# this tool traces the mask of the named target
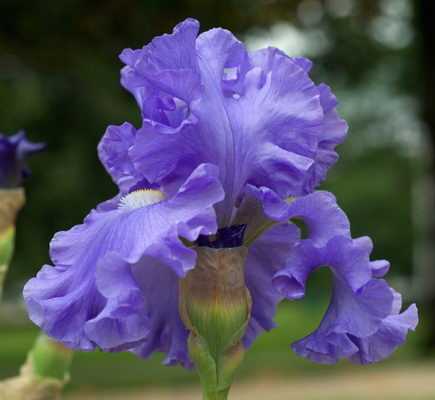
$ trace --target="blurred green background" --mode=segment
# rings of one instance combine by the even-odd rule
[[[352,222],[353,236],[370,235],[375,241],[374,258],[387,258],[392,262],[391,283],[405,294],[406,302],[417,301],[422,312],[422,322],[405,347],[387,362],[370,368],[377,374],[388,374],[390,369],[403,368],[405,372],[420,366],[433,375],[435,368],[430,359],[435,341],[435,300],[434,258],[435,244],[433,137],[435,133],[435,58],[434,2],[430,0],[156,0],[94,1],[76,0],[50,1],[0,0],[0,131],[10,134],[24,127],[32,140],[47,142],[48,150],[30,161],[33,175],[26,185],[28,201],[18,220],[17,251],[7,280],[6,301],[0,310],[0,378],[13,375],[23,360],[36,332],[27,321],[19,305],[23,283],[48,261],[48,243],[54,233],[78,223],[97,203],[114,195],[116,190],[97,159],[96,146],[107,125],[129,121],[139,126],[139,114],[133,99],[120,87],[118,54],[126,47],[139,48],[156,35],[170,31],[175,24],[188,16],[199,18],[203,30],[216,26],[229,28],[252,49],[276,45],[291,55],[304,55],[314,60],[313,78],[331,85],[341,104],[340,112],[350,125],[348,140],[340,148],[341,160],[333,169],[324,188],[333,191]],[[320,379],[345,372],[357,375],[368,367],[350,367],[347,362],[334,367],[318,366],[297,358],[288,348],[290,342],[305,335],[317,325],[326,306],[329,281],[327,274],[320,273],[312,280],[307,302],[284,304],[277,315],[280,328],[262,337],[250,352],[241,373],[244,382],[263,376],[285,380],[307,375]],[[118,391],[196,382],[195,375],[178,369],[159,366],[159,356],[145,363],[128,354],[94,354],[78,354],[72,373],[71,394],[91,391],[95,399],[109,397],[97,394],[106,387]],[[435,384],[432,393],[413,391],[412,399],[435,398]],[[356,391],[342,398],[365,398]]]

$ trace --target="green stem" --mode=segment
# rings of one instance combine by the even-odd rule
[[[209,347],[204,339],[192,333],[189,335],[189,352],[194,362],[201,381],[201,385],[203,389],[203,400],[227,400],[230,389],[237,369],[243,361],[244,353],[243,345],[239,342],[235,345],[231,346],[220,355],[214,357],[210,352]]]
[[[72,357],[72,351],[55,342],[41,333],[28,355],[25,364],[21,367],[20,374],[17,376],[0,382],[0,399],[21,400],[60,400],[63,388],[69,379],[69,369]]]
[[[12,226],[0,233],[0,302],[2,297],[4,282],[6,278],[7,273],[9,264],[11,260],[14,248],[15,228]]]
[[[35,375],[42,378],[51,378],[66,382],[69,378],[69,370],[72,360],[73,352],[59,343],[49,338],[45,335],[41,333],[37,339],[32,349],[29,353],[27,362],[31,365]]]
[[[226,390],[209,392],[205,391],[203,393],[203,400],[227,400],[228,396],[229,389]]]

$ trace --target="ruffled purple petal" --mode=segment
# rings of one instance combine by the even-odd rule
[[[386,260],[377,260],[371,262],[370,265],[372,271],[373,277],[377,278],[381,278],[384,277],[389,270],[390,266],[390,263]]]
[[[171,365],[180,364],[187,368],[193,367],[188,355],[187,342],[188,332],[184,326],[179,316],[178,298],[179,282],[179,277],[166,265],[162,263],[157,259],[145,258],[133,266],[132,270],[139,287],[145,298],[149,332],[142,343],[133,350],[139,356],[146,358],[156,351],[165,353],[166,357],[164,361],[165,365]]]
[[[233,223],[236,225],[242,224],[247,226],[245,234],[245,243],[250,243],[258,237],[265,229],[278,222],[287,222],[289,219],[289,203],[283,200],[273,191],[265,187],[258,188],[251,185],[247,185],[242,199],[235,215]]]
[[[106,303],[101,312],[94,318],[86,322],[84,329],[86,337],[100,349],[108,351],[118,351],[130,349],[135,345],[141,343],[149,333],[149,319],[146,310],[146,304],[143,292],[139,288],[132,273],[130,265],[115,253],[109,253],[99,261],[95,274],[97,290],[105,297]]]
[[[326,245],[318,248],[311,240],[304,240],[297,246],[287,262],[288,267],[277,272],[273,278],[277,289],[286,297],[290,299],[298,299],[304,296],[306,282],[310,273],[320,266],[327,265],[333,270],[334,277],[340,282],[345,281],[352,290],[357,291],[371,279],[372,275],[370,266],[369,255],[372,247],[371,242],[368,238],[362,238],[353,240],[337,236],[328,241]]]
[[[236,213],[235,222],[241,224],[241,223],[249,225],[245,237],[255,237],[259,231],[276,222],[299,221],[305,225],[307,232],[307,237],[317,245],[322,245],[335,236],[342,236],[346,238],[350,238],[350,224],[348,218],[338,205],[335,198],[331,193],[324,191],[318,191],[311,194],[293,199],[282,200],[279,195],[272,190],[265,187],[258,188],[248,184],[245,190],[242,201]]]
[[[199,27],[199,23],[192,19],[187,19],[175,27],[172,33],[157,37],[149,44],[138,50],[126,49],[120,55],[121,60],[126,64],[121,73],[121,84],[134,95],[145,119],[154,120],[160,123],[171,125],[171,117],[175,108],[175,117],[178,112],[174,98],[189,103],[195,96],[200,84],[197,61],[195,50],[195,42]]]
[[[133,144],[136,136],[136,129],[130,123],[125,123],[119,126],[109,126],[106,131],[98,146],[98,152],[100,160],[114,181],[118,186],[121,192],[127,192],[132,187],[143,179],[141,175],[135,168],[130,158],[129,151]]]
[[[326,192],[318,192],[289,201],[284,201],[274,192],[268,188],[248,186],[235,221],[249,225],[245,237],[247,241],[255,239],[250,251],[255,251],[255,259],[249,261],[256,265],[256,270],[261,271],[262,283],[252,294],[254,304],[265,299],[270,301],[258,309],[265,309],[262,319],[263,324],[257,323],[257,319],[252,320],[245,340],[248,345],[254,340],[255,334],[273,326],[272,319],[274,315],[275,306],[282,298],[299,299],[305,295],[305,284],[308,277],[323,257],[321,246],[333,238],[330,245],[330,257],[335,257],[353,288],[357,289],[371,279],[371,269],[367,267],[369,262],[368,253],[371,249],[371,242],[366,238],[355,241],[353,246],[346,246],[346,253],[337,253],[336,248],[340,249],[342,242],[351,243],[349,223],[346,216],[337,205],[334,197]],[[285,230],[297,233],[299,230],[292,224],[268,228],[275,222],[284,222],[290,219],[298,219],[304,222],[308,231],[306,240],[300,240]],[[275,258],[275,247],[282,250],[283,258]],[[269,319],[263,317],[268,312]],[[279,233],[283,236],[280,242]],[[266,257],[267,261],[259,262]],[[283,265],[292,266],[286,269]],[[352,260],[347,264],[346,259]],[[361,263],[365,268],[360,268]]]
[[[336,146],[340,144],[345,140],[348,129],[347,123],[339,115],[336,109],[338,103],[336,98],[329,87],[324,84],[320,84],[318,88],[320,95],[320,100],[324,115],[321,132],[316,152],[315,161],[306,181],[305,192],[312,192],[321,182],[325,180],[329,169],[338,159],[338,155],[335,150]]]
[[[369,257],[373,247],[370,238],[351,239],[350,226],[347,217],[337,204],[334,196],[327,192],[317,192],[285,201],[272,190],[264,187],[247,186],[235,220],[248,226],[245,236],[250,243],[254,239],[252,249],[275,228],[270,228],[274,223],[299,220],[305,225],[305,237],[301,240],[295,239],[289,234],[289,241],[284,260],[285,267],[279,266],[279,262],[271,254],[269,262],[259,264],[256,268],[262,272],[263,285],[259,285],[260,290],[254,290],[252,296],[254,305],[257,299],[264,300],[263,293],[267,294],[268,305],[261,306],[273,318],[275,305],[283,298],[295,300],[305,297],[306,283],[311,273],[319,267],[328,266],[332,271],[334,287],[331,303],[318,329],[292,346],[297,353],[316,362],[325,363],[335,363],[341,358],[349,358],[354,362],[366,363],[378,361],[388,355],[405,340],[407,331],[415,327],[417,319],[416,308],[412,307],[404,313],[399,314],[400,306],[392,289],[381,278],[387,273],[390,265],[386,260],[371,261]],[[273,327],[273,320],[265,318],[263,324],[258,324],[256,318],[252,320],[245,341],[248,346],[254,339],[256,333]],[[261,253],[267,253],[267,248],[262,248]],[[261,255],[256,255],[257,260],[261,260]],[[275,248],[272,241],[269,248]]]
[[[275,327],[274,318],[276,311],[276,306],[283,298],[282,294],[274,287],[272,279],[275,273],[280,269],[284,268],[296,242],[299,240],[299,234],[298,230],[293,224],[281,224],[275,226],[267,231],[266,233],[256,240],[249,250],[245,268],[246,284],[252,297],[252,304],[251,317],[243,341],[244,345],[248,347],[252,344],[256,337],[264,331],[268,331]]]
[[[95,285],[92,279],[85,275],[76,277],[77,272],[68,266],[53,266],[45,265],[34,278],[27,282],[24,288],[23,294],[29,318],[46,333],[69,347],[86,351],[92,350],[96,347],[83,332],[83,327],[87,320],[94,318],[98,312],[104,308],[106,302],[102,295],[95,289]]]
[[[333,277],[333,293],[329,307],[317,330],[292,345],[293,350],[300,355],[320,363],[335,363],[341,358],[351,358],[353,362],[365,363],[378,361],[386,357],[405,340],[407,331],[415,327],[417,319],[416,309],[412,307],[404,313],[399,314],[401,304],[397,300],[397,295],[384,280],[378,279],[379,271],[385,271],[386,262],[371,262],[369,256],[372,249],[371,241],[367,238],[361,238],[354,240],[338,236],[331,239],[325,244],[317,245],[309,239],[304,240],[297,246],[287,262],[287,267],[277,272],[273,278],[276,290],[289,299],[298,299],[304,296],[306,282],[310,273],[321,266],[327,266],[331,269]]]
[[[352,290],[349,283],[334,276],[333,295],[328,309],[318,329],[311,334],[293,344],[292,348],[296,353],[313,361],[323,363],[335,363],[341,358],[349,358],[358,352],[358,347],[352,339],[356,337],[363,338],[374,334],[379,331],[383,320],[391,313],[392,299],[391,290],[384,281],[376,280],[371,280],[357,291]]]
[[[248,184],[269,189],[282,198],[292,195],[301,195],[311,191],[324,177],[326,171],[336,158],[334,148],[344,138],[345,127],[335,111],[336,99],[324,85],[316,86],[308,76],[312,62],[303,58],[290,58],[277,49],[270,48],[251,53],[229,31],[219,28],[205,32],[197,37],[198,23],[190,19],[178,25],[172,34],[159,37],[141,50],[126,50],[120,57],[126,64],[122,72],[122,82],[137,98],[143,114],[143,125],[131,151],[131,155],[137,169],[142,171],[150,182],[161,184],[179,173],[182,165],[187,175],[200,163],[208,162],[218,166],[222,185],[226,194],[225,200],[216,207],[220,226],[230,225],[235,206]]]
[[[288,217],[292,219],[296,219],[303,222],[308,230],[307,237],[317,245],[325,244],[328,240],[336,236],[342,236],[346,238],[350,238],[350,224],[348,218],[338,205],[335,198],[331,193],[324,191],[318,191],[308,195],[298,198],[291,202],[288,208]]]
[[[157,260],[176,276],[184,276],[188,270],[194,267],[196,254],[193,250],[184,246],[178,236],[194,241],[200,234],[212,234],[217,228],[213,204],[222,199],[223,193],[218,181],[216,168],[208,165],[200,165],[173,197],[152,205],[133,209],[104,207],[91,212],[82,225],[78,225],[69,231],[56,234],[51,243],[51,257],[55,267],[45,266],[38,275],[27,283],[24,289],[24,296],[31,319],[49,335],[70,347],[85,350],[101,347],[106,350],[123,349],[143,339],[140,330],[148,323],[144,318],[142,299],[148,295],[138,290],[128,272],[128,265],[134,265],[144,258]]]
[[[290,267],[283,268],[276,272],[272,278],[272,281],[275,288],[283,297],[292,300],[302,299],[305,295],[306,283],[310,274],[316,266],[318,258],[320,260],[319,250],[309,242],[301,242],[289,256],[287,260],[287,265]]]
[[[358,364],[368,364],[380,361],[391,355],[394,350],[405,342],[408,332],[415,329],[418,323],[418,312],[415,304],[411,305],[404,311],[400,313],[402,306],[401,294],[393,291],[395,299],[391,315],[384,319],[378,331],[374,334],[366,338],[352,337],[352,339],[358,348],[358,352],[352,355],[351,361]]]

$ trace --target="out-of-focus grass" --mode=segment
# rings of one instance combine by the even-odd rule
[[[369,367],[354,366],[346,362],[333,366],[316,365],[297,356],[292,352],[289,346],[291,342],[301,338],[313,330],[318,324],[324,312],[326,303],[317,301],[307,301],[282,304],[279,309],[276,320],[278,327],[270,332],[262,335],[255,343],[252,349],[247,352],[245,361],[240,370],[239,379],[251,378],[257,376],[289,376],[313,374],[333,374],[338,371],[351,368],[357,370]],[[84,388],[141,386],[148,385],[161,386],[187,384],[198,381],[196,375],[179,367],[166,367],[161,365],[162,355],[156,355],[145,361],[130,353],[110,354],[99,352],[90,353],[76,353],[71,374],[73,379],[69,388],[79,387]],[[16,328],[0,327],[0,379],[9,376],[16,374],[38,332],[35,328],[20,329]],[[384,368],[390,365],[415,358],[417,335],[413,334],[406,346],[398,351],[389,361],[368,368]]]

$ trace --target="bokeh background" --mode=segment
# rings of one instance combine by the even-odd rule
[[[115,194],[115,187],[98,161],[96,147],[107,125],[129,121],[139,126],[139,114],[133,99],[120,87],[118,54],[126,47],[140,48],[155,35],[170,31],[175,24],[189,15],[199,19],[203,30],[218,26],[230,29],[252,49],[268,46],[279,47],[291,55],[304,55],[314,60],[313,78],[318,82],[325,81],[332,87],[341,103],[340,111],[350,124],[348,140],[340,148],[341,159],[331,172],[323,188],[334,192],[353,223],[353,236],[370,235],[375,241],[374,258],[387,258],[392,262],[391,283],[405,294],[406,302],[417,301],[422,315],[422,322],[407,344],[387,361],[375,366],[357,367],[344,362],[336,366],[319,366],[298,358],[289,349],[290,342],[310,332],[319,322],[328,302],[329,274],[320,270],[311,281],[306,301],[282,304],[277,317],[279,328],[261,337],[249,353],[240,374],[233,398],[306,399],[435,399],[435,361],[432,357],[435,344],[435,165],[433,161],[435,128],[435,2],[431,0],[114,0],[99,1],[79,0],[46,1],[0,0],[0,131],[10,134],[24,127],[32,140],[47,142],[48,150],[30,160],[33,175],[26,185],[28,202],[18,221],[17,251],[7,280],[6,300],[0,308],[0,379],[15,374],[37,332],[27,320],[20,301],[23,283],[48,261],[48,242],[54,233],[78,223],[93,206]],[[176,397],[169,390],[175,390],[179,399],[199,399],[197,392],[190,392],[190,385],[196,383],[196,376],[179,368],[162,367],[158,355],[145,362],[129,354],[77,354],[68,393],[70,399],[163,399]]]

